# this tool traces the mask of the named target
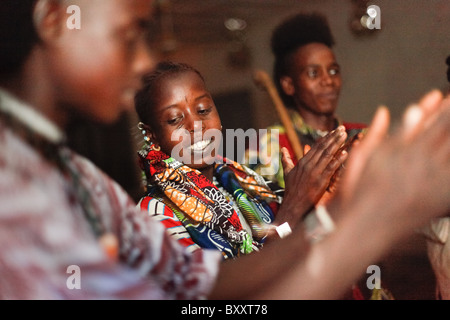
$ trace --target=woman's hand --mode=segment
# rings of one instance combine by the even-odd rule
[[[282,161],[285,177],[285,193],[282,204],[276,218],[276,223],[280,223],[288,222],[291,226],[295,226],[302,218],[306,213],[310,211],[323,196],[330,184],[331,179],[347,158],[348,154],[345,150],[339,150],[346,139],[347,135],[343,126],[339,126],[338,128],[317,141],[298,163],[294,166],[287,150],[282,147]]]

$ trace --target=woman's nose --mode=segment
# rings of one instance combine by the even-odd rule
[[[187,121],[186,128],[190,133],[195,133],[197,132],[202,134],[205,128],[205,122],[200,119],[197,117],[193,116],[188,118],[190,119]]]

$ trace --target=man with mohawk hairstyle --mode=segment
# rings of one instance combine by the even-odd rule
[[[367,126],[361,123],[352,123],[344,121],[336,115],[342,83],[341,68],[333,50],[335,41],[328,22],[325,16],[317,12],[309,13],[301,12],[288,17],[275,27],[271,37],[271,47],[275,59],[273,69],[273,83],[284,105],[288,110],[290,119],[297,134],[302,148],[307,152],[319,139],[339,126],[344,125],[347,135],[347,140],[354,139],[365,133]],[[274,124],[268,128],[268,135],[262,137],[259,146],[260,150],[266,150],[275,143],[270,143],[275,138],[279,140],[279,152],[272,150],[272,154],[281,154],[280,149],[286,148],[294,163],[298,161],[295,149],[287,134],[287,130],[283,125]],[[283,168],[279,159],[274,159],[266,164],[258,163],[254,150],[249,150],[249,166],[259,172],[274,172],[266,178],[278,183],[281,187],[285,186]],[[270,132],[276,128],[280,133],[278,137],[274,137]]]

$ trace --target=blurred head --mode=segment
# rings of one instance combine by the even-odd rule
[[[105,123],[116,121],[123,111],[132,109],[134,93],[140,88],[142,75],[150,70],[153,64],[147,45],[146,36],[148,25],[151,18],[152,0],[19,0],[2,0],[0,21],[1,51],[0,55],[1,71],[1,80],[6,81],[32,71],[35,77],[45,79],[51,89],[55,105]],[[68,21],[73,13],[67,11],[70,5],[79,6],[81,29],[72,29],[68,27]],[[31,55],[40,63],[38,67],[26,64]]]
[[[272,49],[275,56],[274,79],[279,92],[286,106],[297,109],[302,109],[312,113],[329,115],[334,114],[337,107],[342,81],[339,66],[332,50],[334,40],[325,17],[317,13],[309,14],[302,13],[293,16],[283,22],[274,30],[271,41]]]
[[[143,89],[136,94],[135,103],[136,110],[140,120],[144,125],[151,142],[161,147],[162,151],[180,160],[192,168],[201,170],[213,164],[221,141],[221,123],[219,115],[211,95],[207,89],[202,75],[195,69],[187,64],[170,62],[163,62],[158,64],[154,71],[145,76]]]

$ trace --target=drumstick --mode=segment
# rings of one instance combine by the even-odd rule
[[[286,131],[287,136],[290,143],[294,151],[297,160],[300,160],[303,156],[303,149],[300,141],[287,110],[280,97],[277,90],[268,74],[264,71],[258,69],[254,74],[254,80],[256,84],[257,84],[267,91],[276,109],[278,115]]]

